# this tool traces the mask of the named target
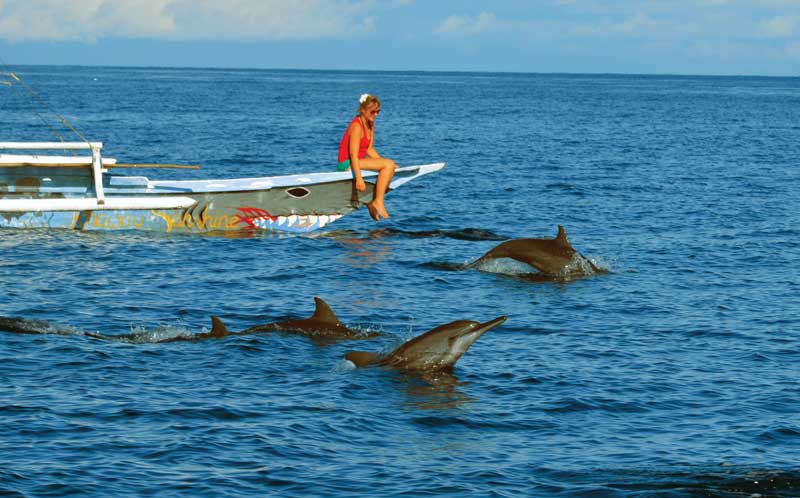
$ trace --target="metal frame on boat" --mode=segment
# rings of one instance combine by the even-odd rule
[[[122,167],[114,159],[102,157],[103,144],[99,142],[0,142],[0,150],[90,150],[91,156],[68,156],[0,154],[0,228],[56,228],[90,230],[140,230],[177,233],[233,232],[252,230],[303,233],[320,229],[357,209],[372,199],[376,172],[363,171],[367,188],[364,193],[355,190],[351,172],[332,172],[238,179],[155,181],[143,176],[128,176],[109,172],[109,168]],[[398,167],[388,188],[392,190],[418,177],[442,169],[445,163]]]

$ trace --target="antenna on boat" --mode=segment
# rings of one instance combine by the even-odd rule
[[[101,160],[100,153],[103,143],[91,142],[64,117],[56,112],[42,96],[20,78],[18,74],[10,70],[4,60],[0,57],[0,87],[5,86],[13,88],[19,94],[20,98],[29,108],[58,139],[62,145],[54,148],[61,150],[69,150],[73,156],[78,156],[76,149],[91,149],[93,161],[97,161],[97,177],[107,168],[163,168],[186,169],[201,169],[198,165],[163,164],[143,163],[116,163],[115,159]],[[80,142],[66,140],[37,109],[37,105],[45,108],[80,139]],[[0,166],[10,164],[19,165],[13,162],[0,164]],[[28,94],[24,94],[20,86],[26,90]],[[25,149],[25,147],[15,147],[13,148]],[[17,146],[21,143],[13,143]]]
[[[36,103],[45,108],[51,113],[57,117],[60,122],[84,142],[90,143],[88,139],[69,122],[66,118],[54,111],[48,103],[43,97],[20,78],[19,75],[9,69],[4,60],[0,57],[0,76],[9,76],[11,80],[7,79],[0,82],[4,85],[15,89],[16,91],[20,85],[28,92],[28,99],[26,100],[20,90],[20,99],[27,103],[33,113],[37,115],[44,125],[48,127],[53,134],[62,142],[67,142],[61,135],[36,108]],[[73,155],[77,154],[72,149]]]

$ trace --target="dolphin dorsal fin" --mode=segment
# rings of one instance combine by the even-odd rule
[[[566,246],[570,246],[570,244],[567,238],[566,232],[563,226],[562,225],[558,225],[558,233],[555,239],[556,241],[557,242],[561,244]]]
[[[216,316],[211,317],[212,322],[211,337],[224,337],[229,335],[229,331],[223,322]]]
[[[340,322],[338,318],[327,303],[319,297],[314,297],[316,305],[315,311],[311,319],[317,321],[335,324],[339,324]]]

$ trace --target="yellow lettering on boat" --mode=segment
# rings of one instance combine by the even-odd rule
[[[152,214],[164,220],[167,225],[166,232],[171,232],[173,229],[174,223],[171,216],[166,213],[160,212],[161,211],[151,210]]]
[[[167,212],[157,211],[152,211],[153,214],[164,220],[167,224],[167,232],[171,232],[176,230],[193,231],[227,230],[236,228],[240,222],[239,216],[231,216],[226,214],[218,215],[209,215],[209,207],[205,206],[202,211],[198,215],[188,211],[173,215]]]
[[[105,229],[121,229],[133,227],[141,229],[144,225],[145,219],[145,214],[122,214],[93,212],[88,223],[93,227]],[[78,222],[78,215],[75,215],[72,224],[73,228]]]
[[[134,221],[132,224],[137,227],[137,228],[142,229],[146,220],[146,214],[142,212],[143,213],[139,214],[138,220]]]
[[[104,224],[103,223],[105,219],[105,214],[93,213],[90,222],[91,225],[98,228],[105,228]]]

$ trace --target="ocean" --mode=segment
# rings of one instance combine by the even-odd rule
[[[391,220],[374,223],[363,209],[310,236],[263,234],[243,238],[114,232],[7,230],[0,231],[0,316],[47,321],[40,334],[0,334],[0,496],[283,496],[800,497],[800,78],[328,71],[12,66],[30,88],[0,86],[0,141],[46,141],[71,136],[55,115],[60,114],[89,140],[105,142],[104,155],[129,163],[200,164],[201,170],[133,170],[156,179],[236,178],[334,170],[339,140],[363,92],[381,97],[375,148],[401,165],[447,162],[446,169],[413,182],[386,197]],[[438,325],[459,319],[485,321],[503,314],[509,320],[477,341],[449,374],[419,376],[381,368],[355,369],[342,358],[348,350],[386,351]],[[609,272],[561,282],[528,279],[530,269],[502,261],[483,271],[462,269],[504,239],[553,237],[562,224],[576,249]],[[270,333],[192,342],[158,343],[164,337],[209,332],[212,314],[233,330],[313,313],[315,295],[325,299],[345,324],[363,331],[382,331],[383,338],[318,344],[304,336]],[[86,337],[81,331],[140,335],[137,344]]]

